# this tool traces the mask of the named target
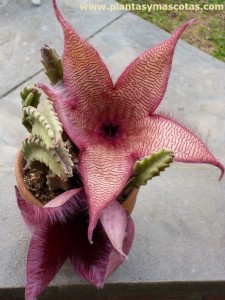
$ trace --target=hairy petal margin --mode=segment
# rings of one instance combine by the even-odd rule
[[[120,230],[121,238],[117,239],[112,236],[112,231],[109,230],[105,231],[102,225],[107,221],[102,222],[99,220],[93,233],[93,244],[90,244],[85,233],[88,227],[86,222],[85,224],[81,219],[77,225],[83,230],[76,230],[76,240],[79,241],[72,249],[72,251],[70,255],[74,270],[79,276],[85,279],[99,288],[102,288],[107,277],[115,271],[122,262],[126,259],[132,244],[134,237],[134,224],[130,216],[126,215],[124,220],[125,226],[118,226],[123,230]],[[111,210],[116,207],[114,205],[110,205],[110,207],[106,213],[106,215],[110,215],[109,211],[111,211],[112,218],[115,213]],[[114,223],[118,221],[114,218],[110,223],[114,229],[118,225]],[[119,253],[114,246],[119,239],[119,246],[121,248]],[[122,206],[120,210],[124,210]],[[115,234],[119,232],[115,230]]]
[[[73,189],[65,192],[61,194],[52,200],[48,202],[45,206],[41,207],[36,206],[31,204],[22,198],[17,187],[15,187],[17,202],[19,208],[22,216],[26,224],[32,228],[37,225],[50,221],[52,223],[58,222],[58,221],[62,222],[66,222],[66,217],[73,215],[76,208],[76,201],[73,200],[73,197],[79,193],[83,188]]]
[[[68,225],[66,224],[58,223],[52,224],[49,220],[41,225],[37,226],[33,234],[30,244],[28,252],[27,261],[27,283],[25,292],[25,296],[26,300],[33,300],[44,290],[60,269],[63,264],[68,256],[71,245],[71,239],[68,233],[69,233],[67,229]]]

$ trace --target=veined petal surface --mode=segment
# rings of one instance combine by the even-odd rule
[[[89,209],[90,219],[88,233],[88,237],[91,242],[92,239],[92,234],[94,229],[101,214],[105,208],[110,202],[114,201],[122,190],[133,170],[134,158],[128,153],[126,148],[118,147],[111,145],[105,144],[90,146],[84,151],[80,152],[79,163],[79,170],[82,176],[89,204]]]
[[[214,156],[210,152],[202,141],[187,129],[171,119],[167,117],[160,115],[153,115],[146,118],[137,123],[136,129],[139,133],[136,137],[136,145],[134,149],[135,153],[138,153],[138,157],[143,157],[163,148],[174,152],[174,158],[176,161],[193,163],[206,163],[214,165],[222,170],[221,171],[223,176],[224,168]]]
[[[121,75],[114,87],[105,66],[92,46],[82,40],[60,13],[55,0],[53,0],[56,15],[63,29],[65,41],[63,58],[64,78],[62,85],[51,88],[41,85],[43,89],[52,101],[66,132],[80,151],[79,158],[79,171],[82,176],[89,205],[90,221],[88,232],[89,241],[91,241],[92,234],[99,218],[106,207],[116,199],[132,173],[133,163],[138,159],[160,149],[165,148],[174,152],[176,160],[184,162],[200,162],[209,163],[219,167],[224,172],[223,167],[212,155],[200,140],[188,130],[166,117],[154,115],[153,113],[160,103],[165,93],[171,68],[174,51],[177,43],[182,33],[193,21],[189,21],[183,25],[167,40],[146,51],[130,64]]]
[[[134,118],[139,118],[153,113],[160,103],[165,93],[171,69],[174,50],[179,38],[187,26],[193,22],[192,20],[182,25],[178,30],[177,29],[169,39],[146,51],[131,63],[125,70],[119,78],[115,86],[115,89],[121,101],[126,101],[128,106],[132,106]]]
[[[56,0],[52,0],[57,18],[61,25],[64,33],[64,41],[63,64],[64,80],[67,91],[67,96],[72,99],[73,99],[76,104],[81,105],[84,111],[88,110],[92,107],[93,114],[99,114],[100,108],[110,98],[106,96],[112,91],[113,86],[111,78],[105,65],[96,50],[91,45],[87,43],[76,33],[72,27],[63,17],[56,4]]]

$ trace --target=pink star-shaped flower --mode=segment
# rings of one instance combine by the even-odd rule
[[[171,68],[174,50],[179,38],[184,30],[192,21],[186,23],[173,33],[169,39],[146,51],[131,63],[125,70],[114,86],[107,69],[95,49],[80,37],[63,17],[58,8],[55,0],[53,0],[55,12],[64,32],[64,44],[63,63],[64,79],[62,84],[52,87],[40,83],[39,86],[53,102],[56,111],[66,132],[79,149],[79,171],[82,176],[89,206],[90,220],[88,231],[88,238],[92,242],[92,234],[98,220],[106,206],[113,202],[119,194],[131,175],[135,161],[162,148],[174,151],[175,161],[194,163],[207,163],[218,166],[224,174],[224,168],[220,163],[208,150],[202,141],[187,129],[168,117],[154,113],[165,93]]]

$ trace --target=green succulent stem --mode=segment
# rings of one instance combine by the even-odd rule
[[[49,169],[51,173],[63,179],[65,179],[72,176],[72,165],[65,163],[62,156],[60,148],[57,148],[49,150],[46,146],[44,142],[40,139],[36,137],[31,137],[33,138],[28,138],[23,142],[22,147],[22,152],[29,166],[30,165],[31,166],[33,162],[39,161],[40,163],[44,163]]]
[[[57,145],[59,145],[62,141],[62,125],[59,121],[58,117],[54,110],[52,103],[50,100],[46,99],[43,103],[41,108],[39,110],[31,106],[25,107],[23,110],[25,115],[27,116],[26,119],[30,124],[32,128],[31,130],[32,136],[36,136],[43,140],[48,148],[50,149]]]
[[[23,114],[22,123],[26,128],[29,131],[27,132],[31,132],[32,128],[32,124],[30,123],[29,118],[25,110],[23,110],[27,107],[30,107],[37,108],[39,104],[40,100],[41,93],[34,87],[29,88],[25,87],[21,93],[20,92],[20,96],[22,101]]]
[[[159,176],[162,171],[169,167],[173,160],[173,152],[168,150],[166,150],[162,149],[152,154],[149,156],[147,156],[142,159],[137,161],[134,166],[133,170],[133,175],[127,185],[125,186],[124,191],[125,193],[133,189],[134,188],[138,188],[142,185],[146,185],[149,180],[156,176]]]
[[[55,111],[52,103],[49,99],[45,99],[40,107],[38,107],[40,97],[40,93],[34,88],[25,88],[21,94],[23,109],[23,124],[32,135],[24,141],[22,145],[22,152],[27,163],[30,167],[47,171],[47,176],[46,181],[50,190],[53,190],[61,188],[66,190],[70,188],[69,180],[73,175],[74,164],[73,164],[69,150],[69,144],[67,140],[65,143],[62,137],[63,133],[62,125]]]
[[[60,57],[55,50],[47,45],[44,45],[43,49],[42,47],[41,50],[41,55],[42,59],[41,61],[45,68],[45,72],[49,79],[51,83],[52,84],[56,84],[61,81],[63,80],[63,70],[62,61]]]
[[[27,116],[27,120],[30,124],[32,128],[31,130],[32,136],[37,136],[45,142],[46,147],[50,149],[51,148],[57,143],[54,139],[54,133],[49,122],[48,121],[36,108],[30,106],[24,108],[23,111]]]

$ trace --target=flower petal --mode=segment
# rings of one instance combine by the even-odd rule
[[[38,83],[38,87],[44,92],[53,103],[54,108],[59,118],[63,125],[63,128],[77,147],[81,148],[84,147],[91,137],[92,136],[87,136],[87,128],[89,125],[93,130],[93,121],[91,124],[91,119],[89,118],[90,114],[87,117],[87,123],[85,118],[83,118],[83,114],[82,109],[78,109],[74,100],[67,97],[66,90],[63,85],[55,87],[50,86],[43,83]]]
[[[124,208],[116,201],[113,201],[113,202],[106,206],[101,215],[100,220],[105,231],[113,246],[119,253],[123,255],[127,258],[123,251],[123,245],[127,227],[128,219],[128,215]]]
[[[128,215],[126,232],[123,244],[123,253],[127,256],[129,252],[133,242],[134,236],[134,232],[135,232],[134,228],[134,224],[132,218],[129,216]],[[119,265],[124,261],[124,256],[123,256],[114,249],[111,253],[110,255],[108,264],[105,276],[105,279],[116,270]]]
[[[93,244],[90,244],[87,238],[86,232],[88,227],[88,208],[86,202],[86,209],[84,201],[81,205],[84,208],[80,215],[78,215],[74,218],[72,222],[73,222],[74,244],[70,255],[74,270],[79,276],[85,279],[98,287],[103,287],[104,282],[107,276],[108,276],[124,261],[125,257],[119,253],[113,246],[105,232],[103,227],[100,222],[98,222],[93,234]],[[126,219],[126,228],[123,239],[122,244],[122,249],[126,255],[127,255],[131,247],[134,236],[134,225],[132,219],[128,216]]]
[[[84,218],[84,215],[82,215],[78,218],[74,219],[73,226],[74,230],[73,231],[76,236],[74,240],[74,244],[70,255],[72,264],[75,272],[82,278],[97,286],[101,286],[104,281],[109,258],[109,254],[112,252],[113,248],[102,227],[100,223],[96,226],[93,236],[93,244],[90,244],[87,238],[88,220]]]
[[[89,102],[89,106],[95,106],[97,101],[104,101],[102,95],[112,90],[113,85],[108,70],[95,49],[81,38],[74,30],[70,24],[64,19],[56,4],[56,0],[52,0],[57,18],[61,25],[64,32],[64,43],[63,64],[64,80],[67,91],[73,98],[75,102],[82,103],[85,107]]]
[[[16,193],[18,206],[23,217],[27,225],[32,227],[49,221],[52,223],[59,222],[57,221],[66,222],[67,217],[74,214],[74,211],[76,207],[76,203],[72,197],[78,194],[82,189],[74,189],[63,193],[51,201],[46,205],[42,207],[35,206],[31,204],[22,198],[17,187],[16,188]]]
[[[77,194],[83,189],[81,188],[78,188],[74,189],[68,190],[61,194],[44,205],[43,208],[55,208],[63,205],[70,199]]]
[[[108,204],[116,199],[116,198],[122,190],[132,172],[134,162],[134,158],[128,153],[125,147],[117,147],[111,144],[90,146],[85,150],[80,152],[79,163],[79,170],[83,179],[85,191],[88,197],[90,220],[88,232],[88,238],[91,243],[92,233],[102,212]]]
[[[64,32],[64,44],[63,63],[64,83],[53,87],[40,83],[38,85],[53,102],[54,107],[63,125],[64,129],[78,148],[82,148],[85,144],[87,137],[87,132],[92,131],[88,138],[89,140],[93,134],[93,127],[94,129],[98,120],[109,110],[113,100],[113,84],[111,78],[107,69],[96,50],[92,46],[86,42],[76,33],[72,27],[63,17],[56,4],[56,0],[52,0],[57,18],[61,25]]]
[[[27,282],[25,294],[26,300],[34,300],[47,286],[57,273],[68,256],[71,245],[71,240],[70,233],[67,229],[69,224],[63,223],[65,224],[55,223],[53,226],[50,221],[48,221],[41,225],[36,227],[29,246],[27,261]]]
[[[135,118],[140,118],[153,113],[160,103],[165,93],[167,86],[171,68],[174,51],[177,42],[185,28],[193,22],[193,19],[183,25],[167,40],[146,51],[131,63],[125,70],[119,78],[115,86],[115,89],[122,101],[127,101],[132,108]]]
[[[211,164],[221,169],[222,174],[220,175],[222,176],[224,172],[224,168],[220,162],[211,154],[204,143],[197,137],[187,129],[171,119],[167,117],[159,115],[153,115],[149,117],[142,120],[136,124],[137,126],[135,130],[137,130],[135,143],[133,146],[134,152],[138,154],[139,158],[145,156],[162,148],[174,151],[175,158],[174,156],[175,161],[194,163],[206,163]]]

